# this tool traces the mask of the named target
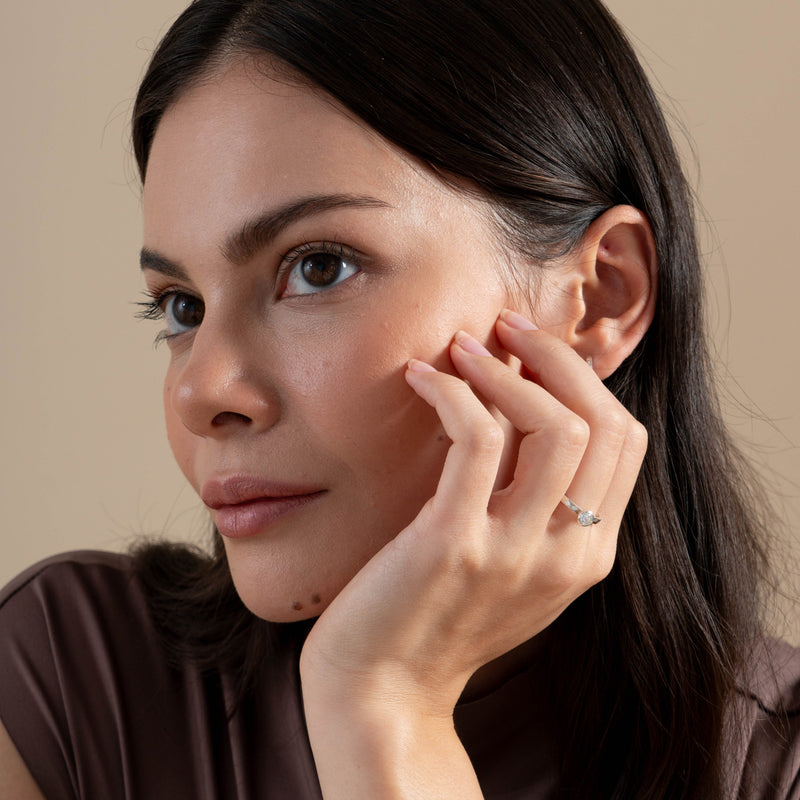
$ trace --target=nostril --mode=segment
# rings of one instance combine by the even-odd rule
[[[252,422],[251,418],[237,412],[221,412],[214,417],[211,423],[213,427],[217,427],[234,424],[247,424]]]

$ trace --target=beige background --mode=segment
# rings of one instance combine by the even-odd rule
[[[139,198],[128,142],[128,116],[137,81],[156,38],[184,4],[183,0],[84,0],[14,3],[3,0],[0,10],[0,178],[0,256],[3,270],[0,297],[0,459],[0,507],[4,516],[0,561],[0,584],[31,562],[54,552],[78,548],[124,548],[137,533],[196,536],[206,519],[171,461],[161,422],[160,381],[167,350],[152,351],[153,325],[132,320],[138,292]],[[796,559],[800,508],[800,413],[798,409],[798,308],[800,269],[795,261],[800,163],[796,148],[800,123],[798,92],[800,5],[794,0],[765,0],[756,7],[744,0],[613,0],[610,6],[630,32],[676,117],[694,143],[699,171],[688,148],[690,171],[706,211],[705,246],[710,282],[710,307],[730,421],[766,472],[786,528],[781,536]],[[798,571],[782,552],[783,592],[797,595]],[[779,624],[800,643],[798,611]]]

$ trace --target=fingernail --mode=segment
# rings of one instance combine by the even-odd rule
[[[408,362],[407,367],[409,370],[417,372],[436,372],[435,368],[425,362],[415,359],[410,359]]]
[[[521,315],[509,309],[504,309],[500,315],[501,319],[509,326],[519,330],[538,330],[538,327]]]
[[[458,331],[455,336],[456,343],[466,351],[475,355],[487,357],[492,357],[492,354],[486,348],[470,335],[463,331]]]

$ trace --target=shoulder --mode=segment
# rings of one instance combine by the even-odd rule
[[[115,619],[127,621],[146,619],[148,615],[144,597],[135,575],[132,558],[126,555],[99,551],[76,551],[48,558],[26,569],[0,591],[0,647],[7,651],[10,639],[17,649],[34,649],[41,645],[51,651],[61,643],[69,643],[72,652],[101,627],[106,639]]]
[[[294,649],[286,645],[259,665],[259,681],[246,708],[234,714],[238,673],[212,665],[203,670],[188,659],[179,663],[167,656],[163,640],[152,620],[136,557],[108,553],[78,552],[50,558],[26,570],[0,591],[0,723],[45,797],[72,798],[234,796],[239,789],[249,796],[265,796],[280,782],[286,783],[285,797],[307,796],[303,789],[316,780],[306,739]],[[258,765],[251,770],[241,771],[242,764]]]
[[[0,609],[12,604],[37,596],[42,600],[50,592],[69,593],[70,588],[92,584],[120,585],[130,582],[133,577],[133,562],[131,557],[123,554],[98,551],[74,551],[50,557],[31,566],[11,580],[0,592]]]
[[[114,764],[114,735],[130,714],[120,715],[120,709],[135,709],[146,701],[136,692],[141,675],[164,694],[169,687],[144,597],[136,580],[131,557],[119,554],[85,551],[51,557],[25,570],[0,591],[0,720],[46,797],[71,797],[71,788],[96,778],[91,757],[81,758],[81,748],[87,753],[103,754],[107,764]],[[100,793],[93,796],[116,796]]]
[[[14,746],[45,797],[175,797],[204,795],[200,786],[214,746],[225,747],[224,735],[228,710],[223,678],[207,678],[190,664],[175,665],[166,656],[161,638],[154,626],[134,558],[126,555],[100,552],[73,552],[44,560],[21,573],[0,592],[0,720]]]
[[[740,713],[737,722],[744,735],[740,761],[737,767],[740,797],[755,798],[767,797],[800,800],[800,649],[775,639],[766,639],[755,648],[747,677],[740,689]]]
[[[51,700],[70,688],[67,682],[84,682],[92,671],[97,674],[118,654],[136,665],[156,652],[154,631],[150,622],[146,601],[136,578],[132,559],[127,555],[89,551],[78,551],[48,558],[26,569],[0,591],[0,719],[8,712],[15,696],[9,687],[24,685],[50,695]]]
[[[102,681],[93,684],[96,691],[103,682],[115,688],[132,678],[137,670],[163,671],[166,667],[159,638],[152,623],[146,598],[136,574],[133,557],[122,554],[94,551],[76,551],[48,558],[26,569],[0,591],[0,719],[9,709],[11,686],[18,684],[59,699],[69,690],[86,689],[91,681]]]

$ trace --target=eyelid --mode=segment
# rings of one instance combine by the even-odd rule
[[[143,293],[153,303],[163,302],[164,299],[171,294],[179,292],[184,292],[188,294],[193,294],[183,287],[172,284],[159,285],[155,283],[144,288]]]
[[[355,249],[339,241],[333,240],[323,240],[314,242],[305,242],[286,251],[280,258],[279,272],[282,276],[283,272],[291,268],[303,256],[316,253],[328,253],[359,264],[363,258]]]

